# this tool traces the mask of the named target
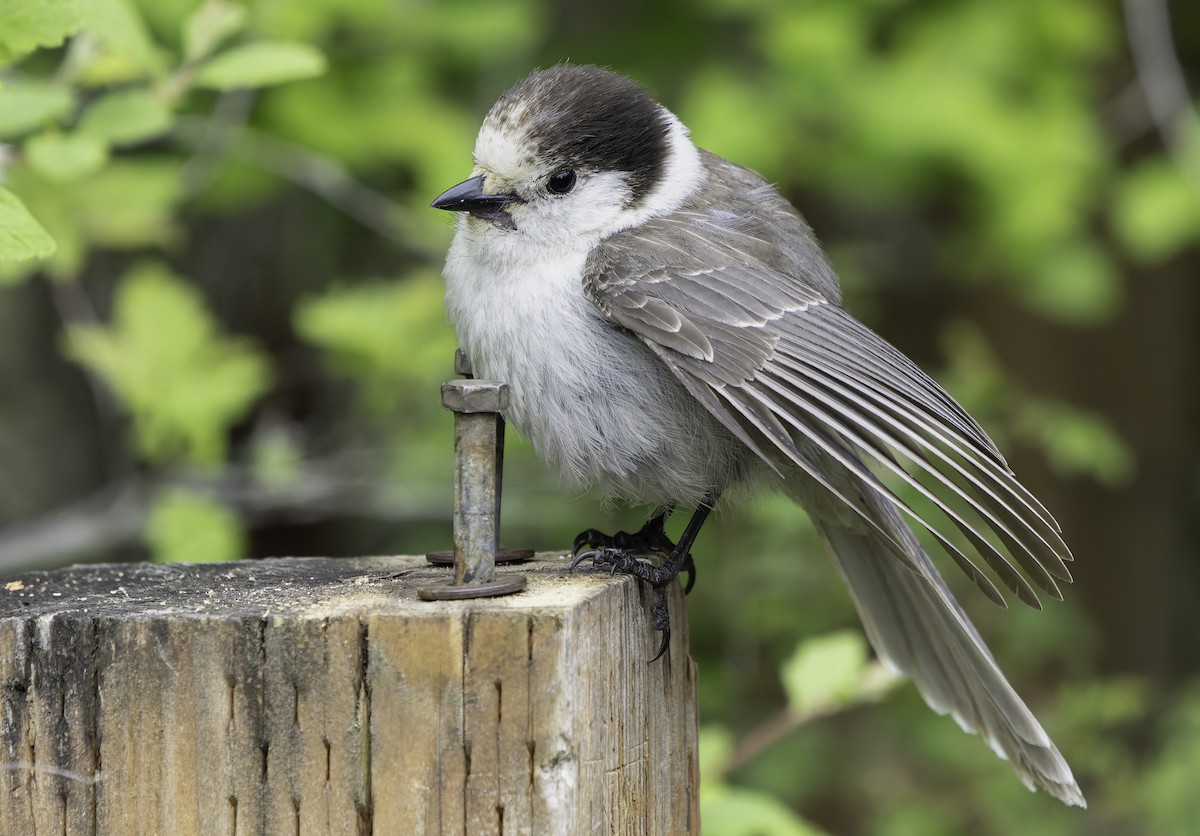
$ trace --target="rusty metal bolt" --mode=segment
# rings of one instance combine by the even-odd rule
[[[477,597],[505,594],[525,588],[525,577],[511,575],[499,580],[494,576],[498,546],[503,462],[504,421],[500,413],[508,407],[509,387],[503,383],[466,379],[442,384],[442,405],[455,413],[455,502],[453,524],[455,573],[453,585],[425,587],[417,591],[421,598],[430,600]],[[470,365],[460,349],[455,358],[456,372],[470,374]]]

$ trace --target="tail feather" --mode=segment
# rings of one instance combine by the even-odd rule
[[[819,520],[815,520],[847,585],[873,647],[886,665],[912,679],[928,705],[940,714],[950,714],[965,731],[978,732],[999,756],[1008,760],[1024,784],[1031,789],[1038,786],[1065,803],[1083,807],[1087,805],[1067,763],[1034,716],[1007,681],[984,642],[917,541],[894,508],[878,501],[871,503],[883,528],[910,546],[915,571],[896,558],[893,544],[884,543],[874,534]]]

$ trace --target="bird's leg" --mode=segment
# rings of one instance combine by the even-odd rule
[[[669,644],[670,636],[670,626],[665,587],[690,566],[694,572],[690,550],[703,524],[718,499],[719,493],[714,491],[709,493],[697,508],[677,543],[673,545],[666,560],[658,566],[637,559],[622,547],[615,545],[596,548],[578,555],[571,565],[572,569],[585,560],[590,558],[594,567],[606,569],[613,574],[619,573],[632,575],[648,583],[655,589],[655,599],[652,610],[652,626],[663,633],[663,639],[658,651],[650,661],[654,661],[662,656]],[[659,512],[642,531],[654,524],[661,528],[667,512]]]

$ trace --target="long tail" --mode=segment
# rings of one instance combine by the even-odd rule
[[[1065,760],[1026,705],[1008,683],[979,634],[957,602],[930,559],[894,508],[882,501],[869,501],[882,528],[906,546],[918,571],[904,565],[890,546],[875,531],[856,531],[828,521],[815,520],[848,587],[872,645],[884,663],[913,680],[928,705],[940,714],[950,714],[965,731],[979,732],[997,754],[1010,762],[1022,782],[1032,790],[1037,785],[1066,804],[1086,807],[1086,802]]]

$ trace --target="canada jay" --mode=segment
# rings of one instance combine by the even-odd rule
[[[843,309],[838,280],[803,217],[758,174],[696,147],[682,123],[632,80],[594,66],[561,65],[531,74],[502,96],[487,114],[476,141],[472,177],[438,196],[432,206],[461,213],[444,270],[449,317],[478,376],[507,382],[512,391],[506,417],[549,465],[570,482],[659,509],[641,531],[610,536],[587,530],[574,544],[595,566],[636,575],[660,590],[682,570],[692,571],[690,551],[704,519],[721,495],[769,485],[782,490],[807,510],[844,578],[875,651],[888,666],[912,678],[929,706],[981,735],[1031,789],[1037,785],[1068,804],[1086,803],[1066,761],[1011,686],[900,513],[928,531],[989,598],[1003,604],[1001,594],[976,561],[980,558],[1019,599],[1038,607],[1034,585],[1058,599],[1071,556],[1051,515],[1016,479],[985,432],[937,383]],[[879,477],[902,480],[938,512],[938,526],[905,504]],[[676,544],[662,530],[667,515],[679,505],[698,509]],[[668,554],[660,567],[631,556],[652,550]],[[655,604],[655,627],[666,630],[665,598]],[[965,543],[946,535],[951,523]]]

